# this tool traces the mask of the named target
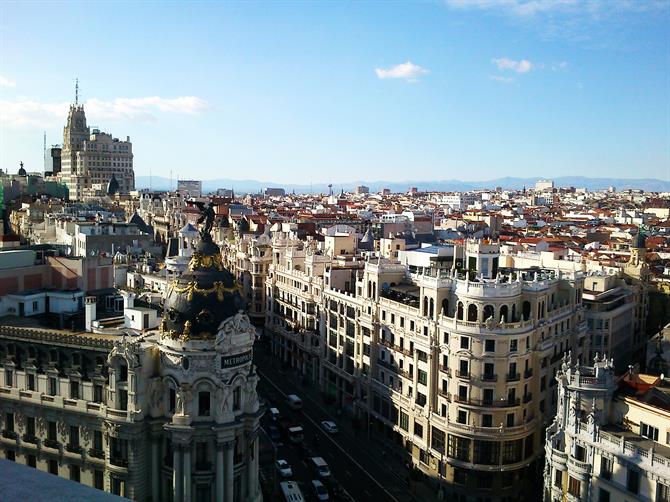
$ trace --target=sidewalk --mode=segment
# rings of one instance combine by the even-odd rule
[[[268,355],[265,350],[258,350],[256,355],[263,360],[262,372],[271,373],[272,379],[290,386],[300,395],[303,400],[309,400],[326,415],[334,420],[338,425],[341,434],[348,436],[354,442],[360,446],[370,460],[379,464],[385,465],[390,475],[396,478],[394,495],[400,500],[427,502],[439,499],[437,495],[437,486],[425,481],[425,475],[419,481],[409,481],[409,472],[402,454],[398,449],[383,438],[374,433],[370,433],[370,440],[367,436],[367,431],[353,428],[351,417],[342,414],[341,409],[331,404],[324,403],[320,391],[312,384],[304,385],[296,370],[289,370],[283,373],[278,370],[279,362]]]

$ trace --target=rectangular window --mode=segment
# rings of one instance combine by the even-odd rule
[[[417,422],[415,420],[414,425],[414,435],[419,436],[417,437],[423,438],[423,426]]]
[[[457,417],[457,422],[463,424],[467,424],[467,411],[463,410],[458,410]]]
[[[418,372],[417,376],[418,378],[418,382],[424,385],[427,385],[427,373],[424,371],[419,369]]]
[[[50,377],[49,380],[49,395],[54,396],[57,394],[57,379],[54,377]]]
[[[485,351],[488,352],[495,352],[495,340],[489,339],[490,340],[485,340]]]
[[[102,403],[103,397],[103,386],[99,384],[95,384],[93,388],[93,399],[95,403]]]
[[[12,413],[7,413],[6,415],[5,426],[5,430],[9,432],[14,432],[14,414]]]
[[[11,370],[6,370],[5,373],[5,385],[8,387],[12,387],[13,385],[13,371]]]
[[[606,490],[600,487],[599,492],[598,502],[610,502],[610,493]]]
[[[657,482],[656,489],[656,502],[670,502],[670,487],[659,482]]]
[[[642,422],[640,422],[640,435],[648,438],[654,441],[658,441],[659,430],[655,427],[649,425]]]
[[[240,387],[238,387],[234,389],[233,394],[233,409],[238,411],[241,407],[241,392]]]
[[[70,480],[78,482],[80,482],[80,470],[79,466],[75,465],[71,465],[69,466],[70,472]]]
[[[70,426],[70,441],[69,445],[75,448],[79,446],[79,427],[77,426]]]
[[[70,398],[73,399],[79,399],[79,382],[77,381],[71,381],[70,384]]]
[[[443,454],[445,453],[445,439],[446,435],[443,431],[433,426],[431,436],[431,445],[433,449]]]
[[[176,391],[174,388],[170,388],[169,393],[169,409],[170,413],[175,411],[176,403]]]
[[[205,391],[203,392],[199,392],[198,407],[198,412],[199,416],[210,416],[210,393]]]
[[[95,488],[100,490],[104,490],[104,476],[103,471],[99,470],[95,470],[94,473],[94,486]]]
[[[581,492],[581,482],[573,477],[569,476],[568,492],[572,495],[576,497],[579,497]]]
[[[610,459],[605,457],[601,457],[600,474],[601,478],[608,480],[612,480],[613,466],[613,461]]]
[[[93,447],[95,450],[102,451],[103,449],[103,436],[102,431],[97,430],[93,430]]]
[[[465,438],[451,434],[448,434],[448,449],[447,453],[449,457],[464,461],[469,462],[471,457],[470,454],[470,439]]]
[[[518,340],[514,339],[510,341],[510,352],[517,352],[518,348]]]
[[[554,472],[554,486],[561,488],[562,486],[562,478],[563,473],[560,469],[555,469]]]
[[[51,441],[56,441],[57,439],[57,425],[55,421],[49,421],[47,427],[47,439]]]
[[[461,336],[460,339],[460,348],[463,349],[469,349],[470,345],[470,338],[466,336]]]
[[[27,377],[27,382],[28,390],[34,391],[35,389],[36,391],[35,384],[35,375],[33,374],[28,374]]]
[[[58,461],[56,460],[48,460],[48,472],[51,474],[58,475]]]
[[[409,429],[409,415],[401,411],[400,414],[400,420],[399,425],[403,430],[408,431]]]
[[[630,492],[634,494],[638,494],[639,490],[639,472],[629,468],[627,474],[626,489]]]

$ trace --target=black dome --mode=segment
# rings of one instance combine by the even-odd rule
[[[224,268],[219,247],[213,243],[209,234],[205,234],[202,238],[193,254],[187,270],[174,282],[168,288],[161,328],[163,335],[172,338],[178,338],[184,341],[191,339],[213,339],[222,321],[236,314],[245,306],[232,273]]]

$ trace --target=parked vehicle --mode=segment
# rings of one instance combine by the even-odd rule
[[[303,442],[304,436],[304,432],[302,426],[297,426],[288,428],[288,437],[290,442],[295,444]]]
[[[299,396],[295,395],[296,394],[292,394],[287,396],[287,401],[286,401],[289,408],[295,411],[301,410],[303,406],[303,403]]]
[[[315,498],[319,501],[329,501],[329,495],[328,490],[323,483],[319,480],[312,480],[310,484],[311,491]]]
[[[279,411],[277,408],[273,407],[272,407],[270,408],[269,409],[269,413],[272,420],[276,422],[277,421],[278,421],[281,416]]]
[[[280,483],[280,488],[285,502],[305,502],[305,499],[297,483],[293,481],[284,481]]]
[[[278,473],[281,477],[286,478],[290,477],[293,475],[291,467],[286,460],[282,459],[278,459],[275,463],[276,469]]]
[[[322,457],[311,457],[308,462],[311,468],[319,478],[329,478],[331,474],[328,465]]]
[[[331,434],[335,434],[339,431],[338,427],[336,423],[332,421],[322,421],[321,424],[322,428],[326,431]]]

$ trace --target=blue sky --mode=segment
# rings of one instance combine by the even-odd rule
[[[670,178],[670,1],[633,0],[447,0],[431,2],[261,2],[213,3],[25,2],[0,4],[0,168],[14,171],[22,159],[29,171],[42,169],[42,133],[46,130],[48,143],[61,143],[68,102],[74,99],[74,79],[78,76],[89,124],[133,141],[136,175],[157,175],[205,179],[226,178],[298,183],[373,180],[490,179],[502,176],[548,176],[571,175]]]

